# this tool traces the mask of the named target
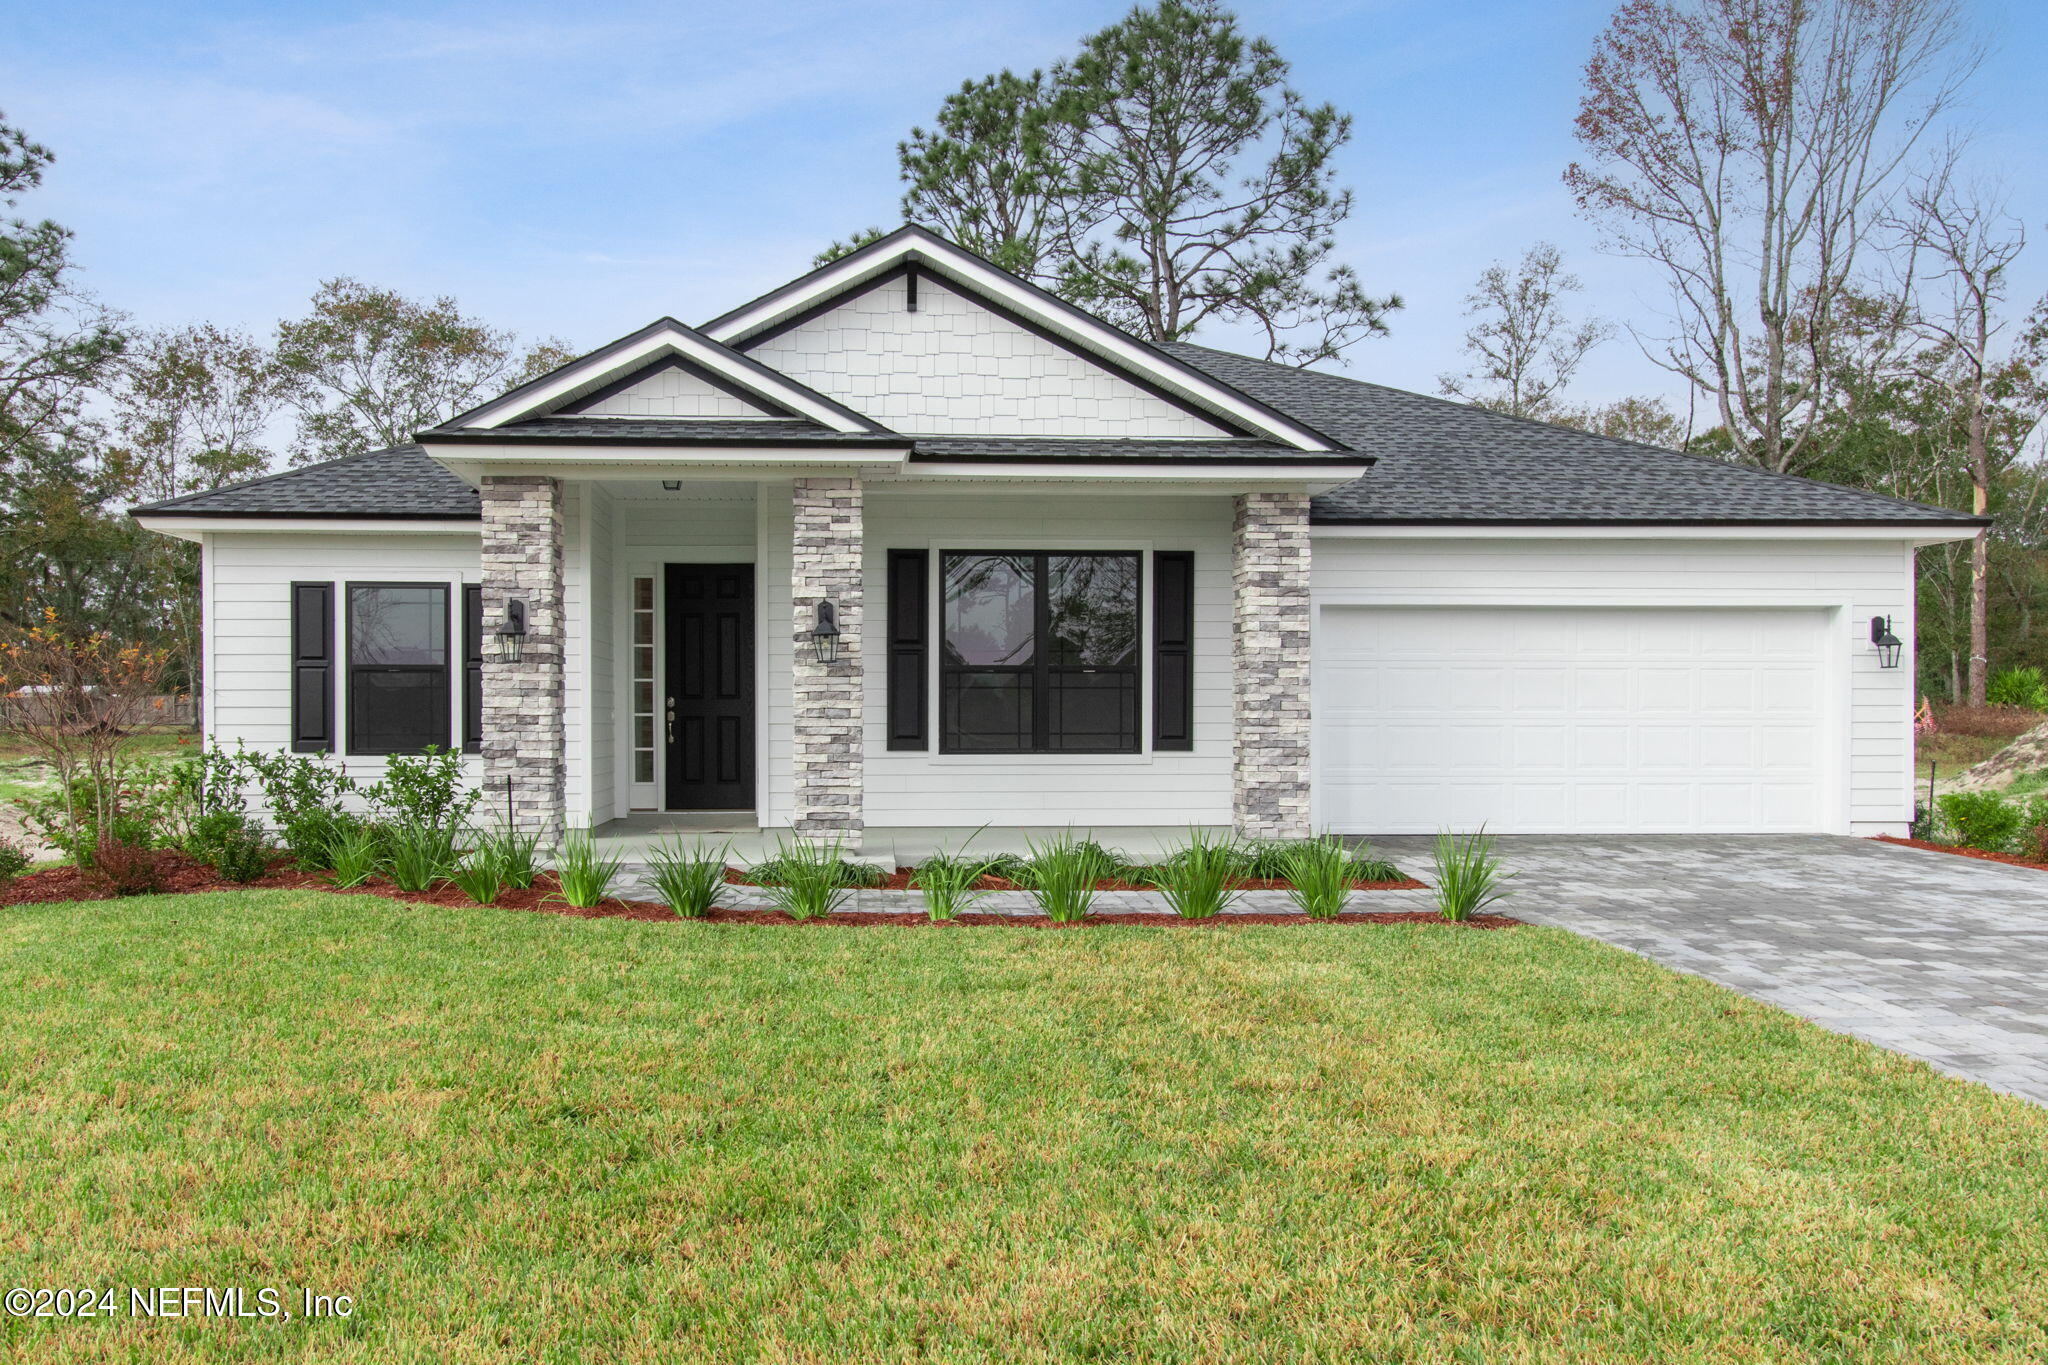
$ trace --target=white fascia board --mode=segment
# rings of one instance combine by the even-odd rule
[[[927,461],[904,465],[890,482],[892,488],[943,481],[955,492],[961,484],[1045,481],[1084,486],[1186,484],[1227,486],[1240,491],[1299,491],[1317,495],[1351,483],[1366,473],[1366,466],[1293,465],[1278,461],[1210,467],[1192,464],[1025,462],[963,462]]]
[[[1339,449],[1313,432],[1264,408],[1251,406],[1231,389],[1181,368],[1161,365],[1154,352],[1104,323],[1046,308],[1035,291],[971,255],[935,238],[908,238],[894,248],[864,259],[850,258],[839,267],[819,273],[803,290],[765,299],[758,305],[706,328],[705,334],[724,344],[735,345],[748,336],[903,263],[914,262],[933,269],[940,277],[985,293],[1033,322],[1181,397],[1225,415],[1267,437],[1307,452]]]
[[[1799,525],[1705,525],[1681,524],[1575,525],[1565,523],[1538,526],[1456,523],[1452,524],[1363,525],[1314,524],[1311,528],[1311,539],[1515,540],[1520,539],[1648,540],[1824,540],[1906,542],[1929,545],[1973,538],[1977,528],[1922,527],[1914,525],[1874,526],[1851,524]]]
[[[670,353],[678,355],[833,431],[850,432],[874,431],[836,408],[819,402],[811,393],[789,382],[774,382],[771,376],[735,367],[720,348],[705,345],[701,339],[675,327],[664,326],[630,347],[562,372],[543,388],[512,397],[481,409],[466,425],[471,428],[491,429],[549,409],[568,395],[587,386],[612,380]]]
[[[143,515],[133,518],[141,528],[176,538],[200,542],[209,534],[285,534],[476,535],[480,533],[479,520],[462,518],[379,518],[212,516],[208,517]]]

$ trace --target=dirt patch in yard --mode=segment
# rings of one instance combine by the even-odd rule
[[[1956,855],[2048,872],[2048,863],[2025,859],[2014,855],[1983,850],[1957,845],[1949,845],[1919,839],[1890,836],[1875,836],[1875,841],[1907,847]]]
[[[999,927],[1069,929],[1130,925],[1195,929],[1265,925],[1339,925],[1424,924],[1493,930],[1519,926],[1522,922],[1504,915],[1482,914],[1463,925],[1451,925],[1432,912],[1347,911],[1333,921],[1316,921],[1291,913],[1232,913],[1201,921],[1188,921],[1170,913],[1117,912],[1094,914],[1076,924],[1057,924],[1043,916],[969,912],[946,924],[933,924],[923,912],[849,912],[805,922],[794,921],[779,911],[718,907],[697,922],[791,926],[943,928]],[[335,888],[322,873],[304,872],[279,859],[264,877],[245,883],[227,882],[209,867],[175,852],[157,855],[163,894],[299,888],[341,894],[368,894],[420,904],[470,908],[474,903],[456,887],[445,882],[426,892],[405,892],[380,876],[352,888]],[[531,888],[505,890],[493,908],[580,917],[685,922],[664,904],[610,898],[595,907],[574,907],[559,899],[559,886],[552,874],[542,874]],[[0,906],[112,899],[91,875],[67,866],[29,873],[0,888]],[[1421,883],[1366,884],[1368,889],[1412,889]]]

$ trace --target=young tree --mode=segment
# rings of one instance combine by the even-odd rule
[[[1580,279],[1563,268],[1562,256],[1554,245],[1541,241],[1529,250],[1512,274],[1503,262],[1488,266],[1467,298],[1465,315],[1476,320],[1467,331],[1463,349],[1477,360],[1465,374],[1439,376],[1440,390],[1444,395],[1519,417],[1549,419],[1559,410],[1561,393],[1590,351],[1613,334],[1613,325],[1595,318],[1572,320],[1564,307],[1563,296],[1583,290]]]
[[[1587,157],[1564,174],[1583,212],[1605,226],[1612,246],[1660,266],[1670,290],[1669,332],[1641,338],[1647,354],[1710,396],[1737,458],[1769,469],[1796,472],[1817,458],[1814,435],[1835,400],[1831,356],[1839,303],[1853,284],[1882,202],[1927,126],[1949,106],[1976,59],[1963,47],[1956,0],[1627,0],[1615,13],[1587,64],[1576,132]]]
[[[10,217],[0,220],[0,469],[40,443],[57,438],[80,419],[82,403],[123,348],[118,316],[95,303],[74,284],[69,256],[70,231],[49,220],[36,222]],[[53,155],[19,130],[0,121],[0,207],[14,209],[22,195],[39,186]]]
[[[306,317],[279,323],[275,352],[287,384],[287,399],[299,414],[291,462],[303,464],[410,442],[416,432],[572,358],[561,344],[547,340],[519,354],[513,333],[495,330],[461,313],[454,299],[444,296],[425,304],[345,277],[322,282]]]

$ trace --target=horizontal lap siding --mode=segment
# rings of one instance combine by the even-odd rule
[[[295,581],[333,581],[341,591],[348,582],[440,581],[451,584],[451,651],[460,651],[460,583],[480,581],[480,549],[476,536],[406,535],[302,535],[228,532],[208,536],[205,567],[211,611],[205,626],[205,675],[213,721],[212,740],[231,747],[240,741],[255,749],[287,749],[290,731],[289,585]],[[386,761],[380,757],[347,757],[336,749],[351,773],[374,779],[382,774]],[[481,775],[479,759],[465,756],[462,766],[473,781]],[[345,705],[345,667],[336,678],[337,702]],[[451,656],[451,673],[459,694],[461,662]],[[337,630],[346,604],[337,596]],[[459,736],[459,710],[450,717]],[[345,745],[345,727],[336,730]]]
[[[1370,602],[1374,595],[1405,601],[1439,593],[1447,603],[1498,592],[1520,601],[1532,594],[1554,594],[1559,605],[1624,592],[1670,592],[1674,604],[1699,604],[1707,593],[1802,593],[1849,603],[1849,704],[1847,793],[1851,825],[1860,832],[1901,826],[1911,815],[1909,733],[1914,671],[1910,655],[1896,670],[1881,669],[1867,639],[1872,615],[1896,616],[1901,627],[1911,622],[1913,551],[1902,542],[1851,541],[1382,539],[1323,536],[1313,542],[1313,586],[1318,597]]]
[[[1218,496],[982,497],[892,495],[871,484],[867,502],[865,566],[868,597],[863,648],[866,665],[866,821],[871,826],[1074,825],[1227,824],[1231,800],[1230,688],[1231,498]],[[1188,549],[1195,553],[1194,750],[1127,757],[1111,755],[978,757],[939,754],[936,714],[930,753],[891,751],[886,747],[886,590],[888,549]]]

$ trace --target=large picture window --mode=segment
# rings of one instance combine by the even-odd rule
[[[1136,552],[948,552],[942,558],[941,749],[945,752],[1135,752],[1139,749],[1140,557]]]
[[[446,584],[350,584],[347,599],[349,753],[361,755],[416,753],[431,745],[446,749],[450,743],[450,706],[449,590]]]

